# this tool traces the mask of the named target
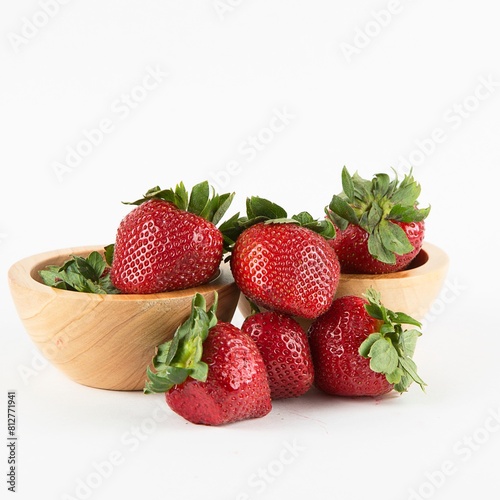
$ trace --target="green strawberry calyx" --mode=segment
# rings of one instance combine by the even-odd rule
[[[70,255],[70,259],[66,260],[62,266],[49,265],[38,272],[44,284],[59,289],[88,293],[105,294],[116,294],[121,293],[113,285],[111,281],[109,272],[112,258],[112,244],[104,248],[104,257],[98,251],[93,251],[86,257],[74,255]]]
[[[414,354],[417,339],[422,333],[416,329],[403,329],[402,324],[412,325],[421,328],[421,323],[406,314],[389,310],[382,305],[379,292],[371,288],[363,296],[369,301],[364,307],[370,316],[382,322],[379,332],[371,333],[359,348],[359,354],[365,358],[370,359],[370,367],[372,371],[385,374],[387,381],[394,385],[394,389],[401,393],[406,392],[409,386],[415,381],[425,391],[426,384],[417,373],[417,367],[412,358]]]
[[[413,177],[411,171],[400,182],[395,171],[395,178],[391,180],[388,174],[382,173],[376,174],[372,180],[364,179],[356,173],[352,177],[344,165],[342,172],[342,183],[343,191],[338,195],[334,195],[330,203],[325,209],[328,218],[342,231],[350,224],[358,225],[368,233],[368,250],[375,259],[388,264],[395,264],[397,255],[403,255],[411,252],[414,248],[403,229],[396,222],[409,223],[422,221],[429,215],[430,207],[418,209],[418,200],[421,190],[420,186]]]
[[[140,205],[152,199],[157,199],[169,202],[173,204],[181,210],[187,211],[203,218],[217,225],[225,214],[231,204],[234,197],[235,193],[227,193],[220,195],[216,194],[214,189],[206,180],[195,185],[189,194],[182,181],[173,189],[162,189],[158,186],[149,189],[143,197],[133,202],[123,202],[124,204],[133,205]]]
[[[322,220],[314,219],[310,213],[304,211],[289,217],[285,209],[269,200],[255,196],[246,198],[246,215],[240,217],[240,213],[236,214],[222,224],[220,228],[224,238],[226,252],[231,252],[237,239],[240,234],[250,227],[259,223],[272,224],[283,224],[285,223],[296,224],[309,229],[321,235],[327,239],[335,238],[335,228],[332,222],[327,218]]]
[[[201,360],[203,352],[203,343],[207,338],[209,330],[217,324],[216,312],[218,300],[217,292],[214,292],[214,303],[207,311],[205,297],[198,293],[193,297],[190,316],[187,320],[178,327],[172,339],[158,346],[157,352],[152,361],[154,372],[148,365],[147,370],[147,379],[144,390],[146,394],[167,392],[173,387],[186,381],[188,377],[203,382],[207,380],[209,366]]]

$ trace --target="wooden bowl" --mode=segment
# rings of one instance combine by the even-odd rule
[[[439,294],[448,270],[449,260],[445,252],[436,246],[426,242],[407,270],[393,273],[376,275],[360,274],[341,274],[340,280],[335,298],[350,295],[361,296],[368,288],[372,287],[380,292],[382,302],[387,308],[397,312],[404,312],[418,320],[422,320]],[[245,297],[241,295],[238,307],[244,318],[250,314],[250,306]],[[302,318],[296,318],[307,331],[312,321]]]
[[[180,291],[152,294],[101,295],[56,289],[43,284],[37,272],[48,265],[61,265],[71,254],[85,256],[94,250],[101,251],[103,247],[80,247],[38,254],[19,261],[11,267],[8,274],[11,293],[19,316],[30,337],[49,361],[60,369],[71,379],[81,384],[97,388],[117,390],[143,390],[146,370],[154,355],[156,346],[172,337],[176,329],[190,314],[192,298],[196,292],[203,294],[209,307],[213,302],[214,291],[218,292],[218,318],[222,321],[231,321],[238,302],[239,291],[232,277],[229,265],[222,263],[218,276],[208,284]]]

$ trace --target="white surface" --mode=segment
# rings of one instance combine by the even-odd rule
[[[7,390],[17,390],[18,432],[18,498],[66,499],[71,498],[146,498],[271,499],[320,498],[393,500],[480,498],[497,489],[500,424],[497,299],[493,294],[499,271],[491,254],[499,252],[490,226],[497,227],[496,176],[500,161],[500,78],[498,12],[493,1],[350,1],[220,0],[220,16],[213,1],[93,0],[67,2],[44,16],[40,1],[3,2],[0,8],[0,128],[1,198],[0,227],[1,303],[2,435],[6,435]],[[231,213],[243,208],[246,195],[270,197],[293,213],[306,209],[317,217],[339,187],[342,165],[368,176],[393,166],[401,171],[400,156],[411,156],[423,190],[421,202],[433,204],[427,227],[427,240],[445,249],[451,257],[449,281],[429,317],[415,357],[428,388],[426,395],[413,386],[407,395],[377,401],[328,398],[314,391],[297,400],[276,402],[269,417],[218,428],[195,427],[169,411],[161,397],[96,390],[74,384],[40,358],[17,318],[8,290],[6,271],[19,258],[46,250],[112,241],[120,218],[130,209],[119,202],[134,199],[154,185],[171,186],[183,179],[188,186],[207,178],[221,190],[238,192]],[[108,132],[77,166],[57,178],[53,165],[64,162],[69,147],[83,147],[84,132],[102,126]],[[366,44],[349,61],[341,47]],[[132,92],[141,103],[123,104],[121,96]],[[2,446],[0,471],[7,470],[7,448]],[[266,144],[250,145],[248,137],[259,134]],[[420,140],[429,154],[414,153]],[[8,486],[2,474],[2,499]],[[372,34],[365,41],[358,29]],[[288,114],[282,123],[272,116]],[[26,27],[29,20],[45,26]],[[271,138],[269,123],[278,129]]]

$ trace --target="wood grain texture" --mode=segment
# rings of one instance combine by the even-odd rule
[[[362,295],[370,286],[380,292],[382,302],[387,308],[397,312],[404,312],[418,320],[422,320],[436,299],[442,287],[448,271],[449,259],[443,250],[429,243],[424,243],[422,250],[408,269],[403,271],[382,275],[358,275],[346,274],[342,275],[336,297],[348,295]]]
[[[8,274],[11,293],[19,316],[27,332],[47,360],[64,372],[71,379],[81,384],[97,388],[117,390],[143,390],[145,379],[145,372],[155,353],[156,346],[172,337],[177,327],[189,316],[193,295],[197,292],[204,295],[209,306],[213,303],[214,291],[218,292],[219,299],[217,315],[220,321],[231,321],[238,302],[239,291],[235,284],[228,264],[222,263],[219,276],[208,284],[186,290],[156,294],[104,295],[75,292],[57,289],[44,285],[37,272],[49,264],[60,265],[72,254],[85,256],[94,250],[101,251],[103,246],[64,249],[32,256],[19,261],[11,267]]]
[[[342,274],[335,298],[350,295],[361,296],[368,288],[372,287],[380,292],[382,302],[387,308],[397,312],[404,312],[418,320],[422,320],[436,299],[442,287],[448,271],[449,260],[445,252],[436,246],[425,242],[421,251],[412,263],[409,269],[394,273],[377,275],[357,274]],[[243,295],[241,294],[238,307],[245,318],[250,312],[250,305]],[[312,322],[302,318],[296,318],[306,331]]]

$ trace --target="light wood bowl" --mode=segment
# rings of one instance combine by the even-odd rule
[[[387,308],[396,312],[403,312],[419,320],[423,319],[437,297],[443,285],[449,266],[449,259],[445,252],[436,246],[426,242],[419,253],[412,262],[409,268],[403,271],[392,273],[376,275],[360,274],[341,274],[339,285],[336,293],[335,298],[350,295],[361,296],[368,288],[372,287],[380,292],[382,302]],[[245,297],[241,294],[238,307],[244,318],[250,314],[250,305]],[[308,329],[312,321],[302,318],[296,318],[304,329]]]
[[[143,294],[103,295],[69,291],[52,288],[42,283],[38,271],[49,265],[61,265],[71,254],[86,256],[93,250],[102,251],[102,246],[64,249],[35,255],[19,261],[11,267],[8,274],[11,293],[19,316],[32,340],[50,362],[64,372],[69,378],[83,385],[104,389],[119,390],[142,390],[146,379],[146,369],[154,356],[156,346],[171,338],[177,328],[190,314],[192,298],[196,292],[203,294],[209,307],[213,302],[214,291],[218,292],[218,317],[220,321],[230,322],[238,303],[239,291],[234,281],[228,264],[222,263],[218,277],[207,284],[186,290],[154,294]]]

